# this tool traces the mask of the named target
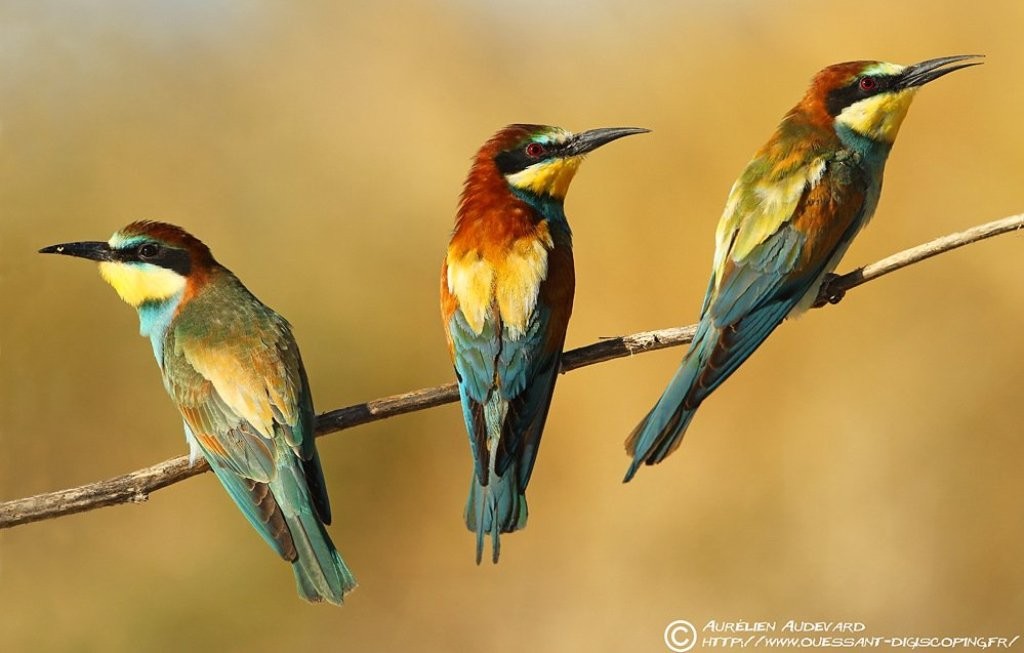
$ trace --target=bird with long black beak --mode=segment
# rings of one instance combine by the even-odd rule
[[[108,242],[77,242],[46,247],[39,251],[99,261],[100,273],[125,302],[138,310],[141,334],[149,338],[167,390],[183,418],[192,462],[201,453],[244,516],[276,553],[292,565],[300,596],[310,601],[339,604],[356,583],[325,529],[332,519],[326,485],[314,439],[315,415],[306,373],[289,322],[258,300],[231,271],[219,264],[204,243],[177,226],[159,222],[137,221],[116,232]]]
[[[491,537],[493,562],[499,560],[500,535],[524,528],[527,520],[526,489],[531,477],[559,369],[560,359],[573,303],[575,280],[571,233],[564,209],[564,198],[585,154],[616,139],[648,131],[640,128],[604,128],[575,133],[552,126],[517,124],[501,129],[479,149],[467,178],[441,274],[441,311],[449,350],[454,364],[474,465],[465,515],[466,526],[476,534],[476,560],[481,561],[485,535]]]
[[[881,190],[884,167],[894,141],[918,88],[951,72],[979,64],[976,54],[933,59],[909,66],[875,61],[856,61],[829,66],[816,75],[802,100],[786,115],[770,140],[761,148],[733,186],[717,229],[712,273],[696,334],[682,363],[660,399],[627,439],[626,448],[632,459],[624,480],[629,482],[641,464],[658,464],[677,448],[699,405],[755,351],[778,325],[812,305],[826,276],[831,274],[856,235],[873,216]]]

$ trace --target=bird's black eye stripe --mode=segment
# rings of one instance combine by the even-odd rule
[[[507,175],[521,171],[543,159],[557,155],[560,148],[559,144],[551,143],[546,146],[535,141],[531,141],[514,149],[501,152],[494,159],[496,165],[502,174]]]
[[[143,262],[168,269],[187,277],[191,270],[191,258],[186,250],[166,246],[153,242],[145,242],[131,248],[118,251],[116,255],[117,259],[126,262]]]
[[[862,99],[886,92],[896,87],[899,77],[892,75],[871,75],[869,76],[858,76],[845,86],[835,89],[828,94],[826,101],[826,107],[830,115],[837,116],[847,107]]]

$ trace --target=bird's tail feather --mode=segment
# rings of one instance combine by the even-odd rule
[[[652,465],[660,462],[679,446],[683,436],[694,415],[699,404],[687,406],[689,396],[702,367],[700,356],[694,354],[700,351],[701,345],[696,342],[684,359],[672,380],[657,403],[634,430],[626,440],[626,450],[634,458],[622,482],[629,482],[642,464]]]
[[[520,489],[514,464],[502,477],[492,473],[488,484],[483,486],[474,472],[465,512],[465,518],[468,529],[476,533],[476,563],[481,564],[485,534],[492,537],[492,562],[497,564],[500,553],[500,534],[516,531],[526,526],[528,511],[525,495]]]
[[[346,594],[356,587],[356,581],[339,554],[323,527],[314,516],[312,520],[301,518],[289,522],[290,528],[298,556],[293,563],[293,568],[299,593],[305,599],[311,602],[326,601],[340,606]]]
[[[340,606],[346,594],[356,587],[356,581],[339,554],[319,517],[315,511],[303,478],[289,474],[293,469],[279,469],[279,478],[272,483],[272,489],[279,502],[292,538],[297,556],[292,563],[299,593],[305,599],[312,602],[326,601]]]

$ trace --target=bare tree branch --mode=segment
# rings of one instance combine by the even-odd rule
[[[966,230],[938,238],[918,246],[904,250],[874,263],[864,266],[844,275],[835,277],[823,286],[819,294],[818,306],[834,297],[841,297],[848,290],[900,269],[940,254],[992,237],[1024,228],[1024,214],[1019,214],[970,228]]]
[[[207,471],[209,467],[203,459],[189,467],[187,456],[181,456],[122,476],[78,487],[0,503],[0,529],[118,504],[143,502],[154,491]],[[830,277],[820,291],[817,306],[838,301],[846,291],[884,275],[948,251],[991,237],[1024,228],[1024,214],[1019,214],[945,236],[901,252],[841,276]],[[375,421],[458,401],[458,390],[453,383],[387,397],[327,412],[318,416],[316,430],[319,436]],[[685,344],[691,342],[696,326],[691,325],[610,338],[567,352],[563,356],[562,373],[622,357]]]

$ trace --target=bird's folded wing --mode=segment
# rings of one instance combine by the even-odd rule
[[[495,471],[502,476],[513,462],[518,463],[519,487],[526,488],[538,450],[540,438],[557,378],[566,324],[557,324],[558,318],[548,306],[538,303],[531,316],[525,333],[513,340],[506,331],[498,362],[498,372],[501,382],[501,392],[509,405],[504,426],[495,455]]]
[[[165,362],[165,382],[193,436],[207,458],[215,458],[221,467],[229,469],[239,476],[265,483],[271,481],[276,473],[276,451],[273,441],[256,430],[251,423],[224,400],[212,382],[201,374],[183,357],[176,357]]]
[[[497,360],[502,344],[498,333],[500,322],[495,311],[485,319],[479,334],[470,327],[461,309],[455,307],[447,322],[446,329],[452,351],[462,403],[462,408],[476,467],[476,473],[482,485],[488,482],[489,455],[487,445],[487,430],[484,408],[494,387]]]
[[[775,169],[762,157],[751,162],[732,188],[716,232],[716,248],[713,269],[719,288],[730,263],[741,263],[752,255],[756,249],[777,233],[782,226],[794,218],[798,206],[807,192],[818,185],[826,167],[825,159],[814,159],[805,165]]]
[[[749,170],[734,187],[719,227],[713,277],[705,307],[719,328],[732,324],[741,317],[774,302],[799,301],[860,226],[864,216],[867,181],[856,166],[846,160],[832,161],[818,159],[790,171],[783,177],[771,176],[755,181],[749,179]]]
[[[190,335],[179,330],[169,333],[170,340],[165,348],[165,381],[204,451],[218,457],[224,466],[247,478],[264,482],[273,477],[276,452],[273,438],[279,436],[307,461],[312,457],[312,409],[304,382],[304,373],[294,343],[281,330],[262,328],[263,337],[250,334],[228,341]]]
[[[729,215],[730,230],[724,230],[725,253],[716,252],[716,265],[705,303],[703,325],[717,333],[714,346],[703,350],[704,359],[698,381],[699,397],[708,395],[745,360],[812,288],[830,262],[855,233],[864,217],[866,182],[843,163],[832,162],[818,170],[817,163],[797,176],[804,179],[799,195],[794,196],[792,189],[771,196],[786,200],[759,203],[752,198],[756,195],[772,195],[755,189],[739,191],[742,197],[729,203],[738,213]]]

